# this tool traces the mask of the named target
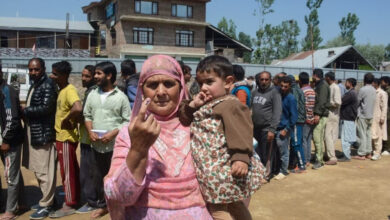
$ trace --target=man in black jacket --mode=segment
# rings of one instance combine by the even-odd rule
[[[26,119],[28,142],[28,155],[23,159],[28,159],[23,163],[26,167],[34,172],[42,192],[43,196],[39,203],[31,208],[37,211],[31,215],[29,219],[41,219],[46,217],[52,210],[54,199],[56,183],[56,151],[54,143],[56,137],[56,133],[54,129],[55,115],[56,108],[57,90],[55,85],[45,72],[45,62],[40,58],[32,58],[28,64],[29,73],[32,83],[28,93],[26,106],[23,110],[25,121]]]
[[[312,168],[316,170],[324,166],[324,162],[323,158],[324,154],[324,133],[327,120],[329,112],[330,98],[330,89],[328,83],[324,80],[323,71],[320,69],[314,69],[313,74],[313,80],[315,83],[315,91],[316,95],[315,99],[314,116],[314,124],[316,124],[313,133],[313,140],[315,147],[316,161]]]
[[[344,156],[337,161],[342,162],[349,162],[351,158],[350,151],[350,147],[356,140],[356,126],[355,121],[357,117],[358,101],[358,96],[355,90],[356,83],[356,79],[352,78],[347,78],[345,85],[347,91],[342,98],[342,103],[340,111],[340,117],[342,129],[341,130],[341,139],[343,152]]]
[[[5,178],[8,185],[7,191],[6,212],[0,216],[0,219],[12,219],[16,217],[16,213],[18,206],[18,201],[20,204],[23,193],[24,185],[22,175],[20,171],[21,149],[23,138],[23,130],[21,122],[21,112],[18,92],[13,87],[6,84],[5,80],[3,79],[2,67],[0,63],[0,118],[1,126],[0,124],[2,144],[0,142],[1,157],[4,167]]]

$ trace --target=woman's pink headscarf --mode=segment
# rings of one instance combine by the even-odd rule
[[[143,101],[143,90],[142,88],[146,80],[150,77],[156,75],[164,75],[169,76],[175,79],[180,83],[181,87],[179,103],[184,99],[188,97],[187,91],[186,90],[184,76],[181,68],[178,62],[173,58],[169,56],[163,55],[154,55],[146,60],[143,65],[142,68],[138,85],[137,92],[134,105],[132,112],[131,120],[138,114]],[[163,117],[156,115],[155,116],[158,120],[163,121],[171,119],[177,112],[179,105],[178,105],[175,110],[168,116]]]

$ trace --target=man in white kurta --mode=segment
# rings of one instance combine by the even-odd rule
[[[374,148],[373,155],[371,159],[374,160],[379,160],[381,157],[382,146],[382,142],[383,140],[387,141],[387,122],[386,124],[387,119],[388,97],[387,93],[380,87],[380,83],[379,79],[375,79],[373,85],[376,90],[376,97],[374,109],[372,129],[372,144]]]
[[[325,164],[328,165],[337,165],[337,159],[335,153],[335,147],[334,149],[335,142],[338,138],[339,128],[339,124],[341,100],[341,96],[340,87],[336,84],[335,73],[331,72],[325,73],[325,79],[330,86],[330,101],[328,121],[327,120],[325,131],[325,138],[326,152],[329,159]]]

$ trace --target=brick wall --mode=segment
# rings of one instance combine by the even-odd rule
[[[181,19],[199,21],[205,21],[206,7],[206,3],[197,1],[172,0],[153,0],[154,2],[158,2],[158,15],[150,15],[136,14],[134,9],[135,7],[135,0],[117,0],[118,4],[118,12],[117,16],[119,17],[123,15],[129,15],[148,16],[146,17],[155,16],[160,18]],[[193,7],[193,18],[182,18],[172,17],[171,14],[171,5],[174,4],[181,4],[191,6]]]
[[[154,41],[153,45],[170,46],[175,46],[176,34],[176,30],[183,30],[194,31],[194,48],[205,48],[205,27],[198,26],[184,25],[161,24],[155,23],[138,22],[122,21],[121,25],[123,29],[122,37],[124,37],[126,44],[133,44],[133,27],[144,27],[153,28],[154,32]],[[117,36],[118,38],[118,31]]]

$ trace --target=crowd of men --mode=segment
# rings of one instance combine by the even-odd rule
[[[272,78],[271,73],[265,71],[256,75],[255,79],[257,87],[251,94],[252,117],[254,126],[254,137],[257,143],[256,151],[267,168],[267,179],[274,177],[278,180],[284,179],[290,173],[303,173],[313,162],[312,169],[317,170],[326,165],[335,165],[339,162],[348,162],[352,159],[377,161],[384,155],[389,155],[389,148],[390,142],[386,142],[382,149],[382,142],[387,140],[388,131],[387,124],[389,111],[388,104],[388,97],[390,93],[390,78],[386,76],[379,79],[375,78],[373,74],[369,73],[365,74],[362,87],[356,92],[357,80],[353,78],[346,79],[345,84],[336,80],[334,72],[323,73],[322,69],[314,69],[311,82],[309,74],[305,72],[300,73],[297,78],[282,72]],[[335,143],[340,137],[342,145],[342,155],[336,156]],[[315,151],[314,158],[311,154],[311,144],[313,140]],[[357,148],[357,154],[351,155],[351,147]]]
[[[91,213],[91,218],[98,218],[108,213],[104,196],[103,179],[109,169],[115,140],[120,128],[129,122],[139,77],[133,60],[126,60],[121,63],[121,75],[117,78],[116,66],[110,62],[102,62],[95,66],[87,65],[82,72],[82,86],[86,89],[82,101],[79,96],[76,87],[68,82],[72,67],[66,60],[52,64],[52,74],[47,74],[44,60],[40,58],[33,58],[27,63],[32,85],[28,92],[26,104],[20,105],[18,93],[11,85],[7,85],[0,68],[0,80],[1,158],[4,164],[7,192],[6,211],[0,219],[14,219],[21,210],[26,209],[23,196],[24,184],[20,169],[21,163],[34,173],[43,196],[38,203],[31,208],[35,211],[29,219],[42,219],[46,217],[58,218],[77,213]],[[271,73],[264,71],[253,77],[245,78],[245,69],[238,65],[234,65],[235,83],[230,92],[252,110],[254,147],[267,169],[266,175],[268,182],[273,177],[278,180],[284,179],[290,173],[303,173],[313,163],[312,168],[317,170],[326,165],[335,165],[339,162],[348,162],[352,159],[378,161],[382,155],[389,155],[390,142],[386,142],[382,150],[382,141],[386,141],[388,133],[387,124],[389,117],[388,98],[390,91],[390,77],[384,77],[377,79],[369,72],[364,77],[364,86],[356,91],[357,79],[347,78],[344,85],[341,81],[336,81],[335,73],[331,72],[324,74],[321,69],[314,69],[311,80],[309,73],[303,72],[296,77],[282,72],[272,77]],[[199,92],[199,86],[191,75],[191,68],[181,63],[189,94],[191,98]],[[57,159],[59,163],[65,199],[64,204],[57,204],[55,199]],[[337,158],[335,151],[335,141],[341,139],[343,156]],[[80,164],[77,160],[76,151],[79,144],[81,153]],[[351,155],[351,147],[357,148],[357,155]],[[314,158],[311,154],[312,140],[315,148]],[[21,159],[23,145],[23,162]]]
[[[58,218],[77,213],[86,213],[91,212],[91,218],[98,218],[108,213],[104,195],[103,178],[109,171],[115,138],[120,128],[129,122],[131,111],[131,105],[134,101],[139,76],[136,72],[135,62],[128,60],[123,61],[121,65],[121,76],[116,79],[117,73],[115,65],[110,62],[102,62],[95,66],[87,65],[82,72],[82,86],[86,88],[82,102],[79,96],[76,87],[69,83],[69,77],[72,70],[71,64],[66,61],[57,62],[52,65],[52,71],[50,75],[46,74],[46,68],[44,60],[40,58],[33,58],[28,63],[29,74],[32,84],[28,92],[26,104],[21,106],[17,91],[3,80],[3,74],[0,67],[0,96],[1,132],[1,155],[5,170],[4,175],[8,186],[7,190],[6,211],[0,218],[5,219],[15,219],[18,213],[28,209],[25,205],[23,194],[24,184],[20,169],[22,149],[23,144],[23,165],[35,174],[42,196],[38,204],[31,207],[35,212],[30,215],[30,219],[42,219],[48,216],[52,218]],[[55,196],[57,172],[57,159],[60,167],[63,189],[65,195],[64,204],[56,204]],[[80,168],[77,159],[76,152],[79,142],[81,147]]]

